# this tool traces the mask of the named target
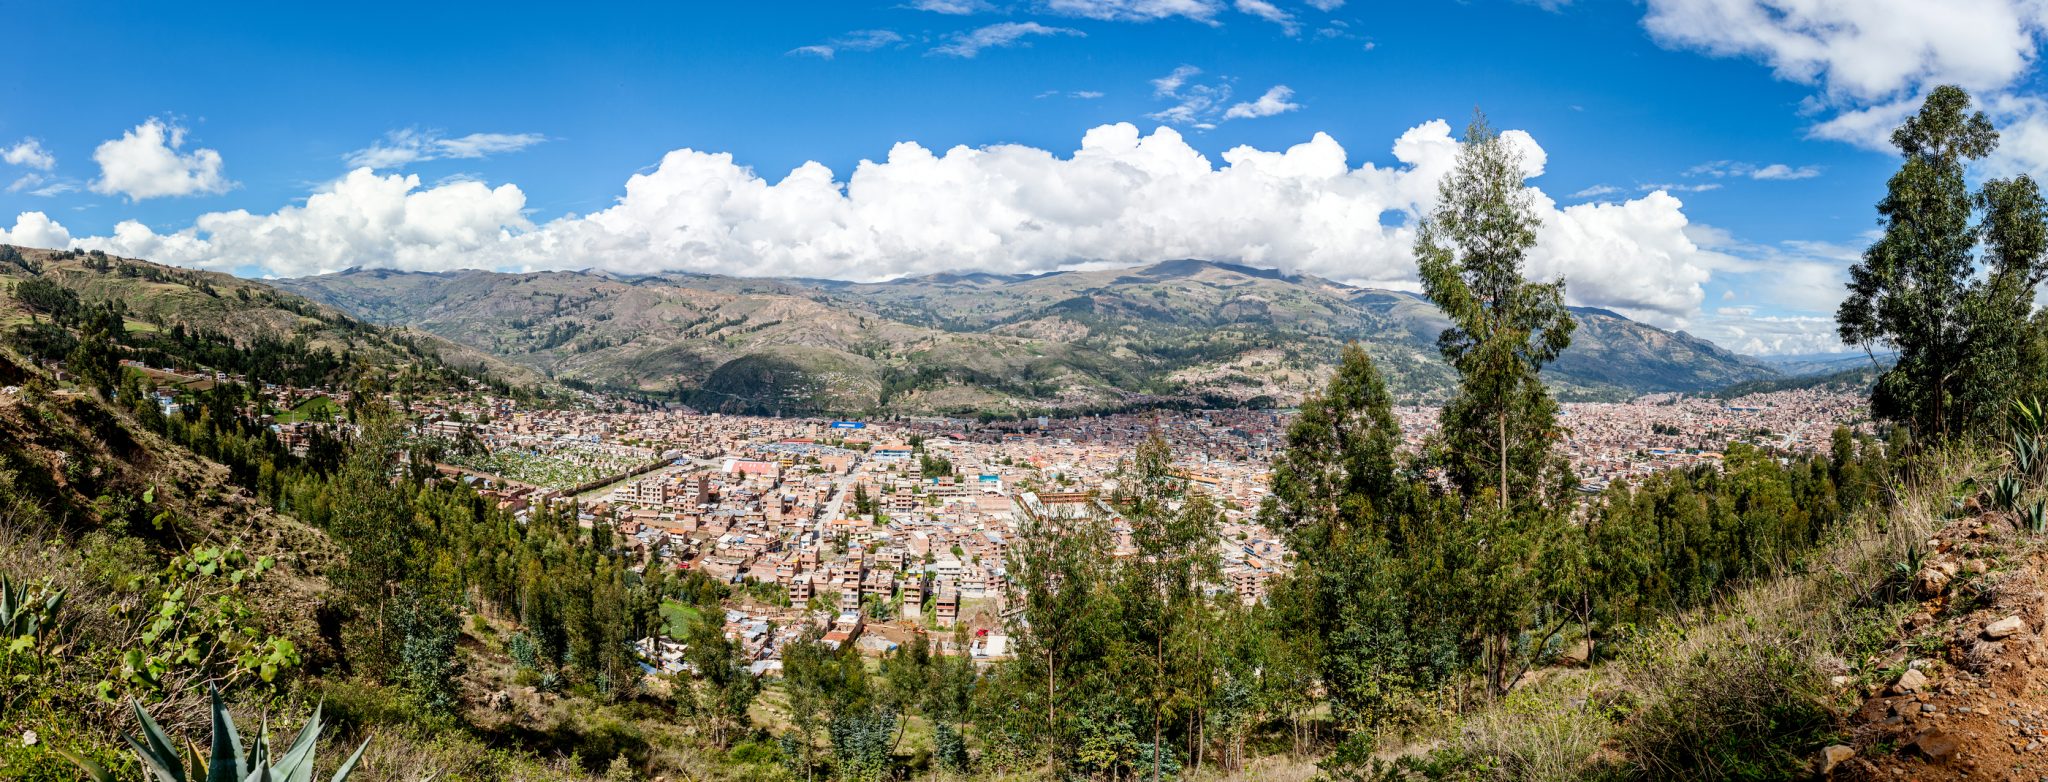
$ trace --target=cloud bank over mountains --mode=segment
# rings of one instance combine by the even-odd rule
[[[844,179],[813,161],[773,181],[721,154],[682,148],[668,153],[652,171],[633,175],[613,207],[537,223],[527,215],[527,196],[517,185],[458,181],[424,186],[418,176],[357,168],[298,203],[264,215],[241,210],[206,213],[184,229],[161,233],[137,221],[124,221],[108,236],[75,236],[41,213],[24,213],[0,241],[55,247],[70,246],[218,270],[297,277],[359,266],[420,270],[597,268],[622,273],[685,271],[757,276],[806,276],[868,280],[945,271],[1041,272],[1083,264],[1137,264],[1182,257],[1237,261],[1378,286],[1414,288],[1413,231],[1459,147],[1448,122],[1438,120],[1411,127],[1391,145],[1396,164],[1349,166],[1346,149],[1324,132],[1282,151],[1239,146],[1212,162],[1169,127],[1144,133],[1128,122],[1095,127],[1070,156],[1024,146],[955,147],[938,153],[912,142],[898,143],[882,161],[863,161]],[[1560,206],[1539,188],[1534,195],[1544,220],[1531,272],[1568,277],[1574,300],[1674,326],[1700,311],[1703,282],[1727,259],[1692,242],[1680,199],[1659,191],[1628,201]],[[1546,161],[1542,148],[1522,131],[1506,132],[1524,151],[1530,177],[1540,177]]]

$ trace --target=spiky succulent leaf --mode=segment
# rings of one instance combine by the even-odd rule
[[[140,742],[133,736],[125,737],[130,745],[135,748],[141,758],[166,782],[187,782],[186,769],[178,750],[171,741],[167,732],[151,717],[138,700],[131,700],[131,704],[141,726],[143,736]]]
[[[363,755],[370,741],[366,739],[358,748],[337,770],[329,782],[345,782]],[[432,779],[431,775],[428,779]]]
[[[91,782],[116,782],[116,778],[100,764],[71,751],[59,749],[58,753],[80,768]]]
[[[322,707],[317,705],[315,710],[298,733],[289,749],[272,770],[281,782],[310,782],[315,750],[319,734],[322,729],[321,719]]]
[[[222,699],[218,688],[209,686],[213,721],[213,732],[211,742],[211,754],[207,769],[207,782],[237,782],[247,776],[242,744],[231,714]]]

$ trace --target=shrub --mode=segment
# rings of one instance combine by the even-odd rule
[[[1647,706],[1627,723],[1619,738],[1638,777],[1647,779],[1772,780],[1792,778],[1804,773],[1807,755],[1830,738],[1836,716],[1826,707],[1826,685],[1819,670],[1792,650],[1772,641],[1740,641],[1713,645],[1661,671]]]

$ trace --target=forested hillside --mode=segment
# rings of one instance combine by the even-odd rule
[[[1586,492],[1560,451],[1559,399],[1547,380],[1602,316],[1566,306],[1565,282],[1527,279],[1535,222],[1517,146],[1476,117],[1414,244],[1425,297],[1444,315],[1434,345],[1448,382],[1435,433],[1411,449],[1395,417],[1396,390],[1371,349],[1349,343],[1288,424],[1255,521],[1285,540],[1285,571],[1255,600],[1219,582],[1220,509],[1154,431],[1070,514],[1022,515],[997,588],[1009,650],[994,654],[963,627],[868,653],[810,623],[776,661],[747,659],[720,617],[729,606],[790,600],[777,586],[677,569],[568,496],[519,509],[436,463],[450,443],[413,426],[407,408],[437,399],[530,393],[387,332],[251,286],[89,254],[8,254],[6,341],[0,348],[0,773],[10,780],[268,778],[258,765],[288,779],[419,780],[1349,779],[1354,780],[1979,779],[2038,763],[2048,523],[2048,318],[2034,311],[2034,289],[2048,277],[2048,205],[2028,178],[1968,183],[1964,166],[1998,139],[1961,89],[1942,87],[1897,135],[1904,161],[1883,205],[1883,235],[1855,268],[1839,321],[1845,341],[1899,351],[1871,391],[1878,435],[1836,430],[1825,453],[1796,454],[1736,443],[1712,461]],[[334,419],[289,445],[269,401],[301,382],[348,400]],[[665,674],[634,644],[660,634],[681,639],[680,662]],[[160,307],[108,292],[139,279],[182,304]],[[935,473],[950,472],[922,441],[888,450]],[[850,499],[865,523],[885,524],[862,489]],[[270,728],[313,724],[298,741],[269,738]],[[691,309],[659,292],[640,310]],[[244,752],[258,737],[283,753]]]
[[[194,271],[91,252],[63,252],[0,246],[0,283],[14,292],[0,303],[0,328],[33,357],[55,360],[70,354],[85,318],[98,317],[112,339],[133,347],[131,358],[161,368],[203,368],[240,374],[254,370],[259,377],[306,386],[359,379],[386,384],[411,373],[461,374],[506,389],[538,380],[533,373],[432,335],[372,324],[290,293],[223,274]]]

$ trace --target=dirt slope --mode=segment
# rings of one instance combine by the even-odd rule
[[[1897,673],[1875,686],[1848,724],[1848,742],[1857,754],[1834,767],[1833,778],[1848,780],[2048,780],[2048,615],[2048,557],[2034,536],[2017,529],[2011,514],[1985,513],[1948,523],[1926,546],[1927,556],[1914,584],[1922,608],[1908,617],[1900,630],[1901,643],[1885,664]]]

